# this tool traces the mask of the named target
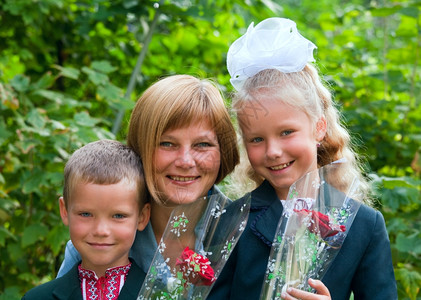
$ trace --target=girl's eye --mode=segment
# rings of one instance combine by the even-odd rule
[[[79,215],[83,217],[88,217],[92,216],[92,214],[87,212],[81,212]]]
[[[290,135],[290,134],[294,132],[291,130],[286,130],[282,132],[281,135],[284,136]]]
[[[251,139],[251,142],[254,143],[258,143],[264,140],[262,139],[264,138],[258,137]]]

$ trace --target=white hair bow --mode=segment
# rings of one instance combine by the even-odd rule
[[[229,48],[227,56],[227,63],[228,71],[231,76],[230,82],[236,90],[240,90],[246,79],[253,76],[264,69],[277,69],[282,72],[287,73],[301,71],[308,62],[314,61],[313,52],[316,47],[313,43],[302,36],[297,30],[296,23],[289,19],[276,18],[269,18],[261,22],[255,27],[253,22],[249,26],[246,33],[235,41]]]

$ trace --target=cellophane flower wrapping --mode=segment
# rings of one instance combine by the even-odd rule
[[[232,202],[222,194],[216,194],[208,197],[201,198],[190,204],[180,205],[173,210],[151,265],[138,296],[137,300],[190,299],[205,299],[222,270],[239,238],[244,230],[247,222],[250,206],[250,196],[246,197],[246,201],[239,203]]]
[[[359,182],[356,176],[352,175],[346,161],[338,161],[320,168],[307,174],[297,181],[290,187],[287,200],[283,202],[284,209],[278,225],[274,241],[272,246],[260,299],[281,299],[281,293],[289,287],[297,288],[305,291],[314,292],[307,282],[309,278],[321,280],[341,248],[361,204],[359,201],[353,200],[359,193]]]

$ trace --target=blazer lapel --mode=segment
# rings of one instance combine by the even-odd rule
[[[264,181],[257,189],[252,192],[252,196],[253,200],[252,205],[252,209],[261,209],[262,211],[256,218],[252,226],[252,230],[263,242],[269,246],[271,246],[275,236],[277,228],[277,225],[282,214],[283,206],[281,202],[278,198],[275,191],[268,181]]]
[[[53,295],[56,299],[61,300],[82,300],[82,294],[79,279],[78,271],[78,267],[79,263],[77,263],[73,268],[62,277],[57,279],[57,283],[55,288],[53,291]]]
[[[132,261],[132,265],[131,266],[125,282],[121,291],[118,298],[120,300],[130,300],[137,299],[137,297],[146,275],[134,261]]]

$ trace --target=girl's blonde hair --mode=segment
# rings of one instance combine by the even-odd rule
[[[144,92],[137,102],[130,119],[127,142],[140,156],[143,163],[146,182],[151,196],[157,201],[161,201],[157,185],[154,179],[154,151],[159,145],[161,137],[166,130],[184,127],[199,121],[208,121],[214,130],[217,137],[220,149],[220,169],[215,184],[223,180],[235,167],[239,162],[239,155],[235,129],[234,128],[219,89],[209,80],[199,79],[189,75],[173,75],[157,81]]]
[[[350,167],[343,171],[341,175],[346,186],[348,180],[356,177],[360,180],[363,191],[359,200],[370,201],[366,198],[368,189],[368,185],[366,180],[362,175],[361,165],[357,158],[356,154],[352,148],[350,135],[345,127],[341,124],[339,111],[336,107],[329,90],[323,83],[316,68],[312,64],[307,64],[302,71],[298,72],[286,73],[281,72],[275,69],[266,69],[247,79],[242,89],[234,95],[233,103],[233,107],[238,116],[241,112],[242,107],[260,99],[274,99],[297,108],[304,112],[313,123],[314,128],[321,117],[325,117],[327,131],[325,136],[317,150],[317,158],[318,168],[342,158],[346,159]],[[242,164],[238,167],[232,177],[238,181],[239,175],[246,173],[250,179],[254,181],[258,186],[264,179],[257,174],[250,165],[247,159],[243,159]],[[250,188],[250,184],[240,179],[241,185],[247,184]]]

